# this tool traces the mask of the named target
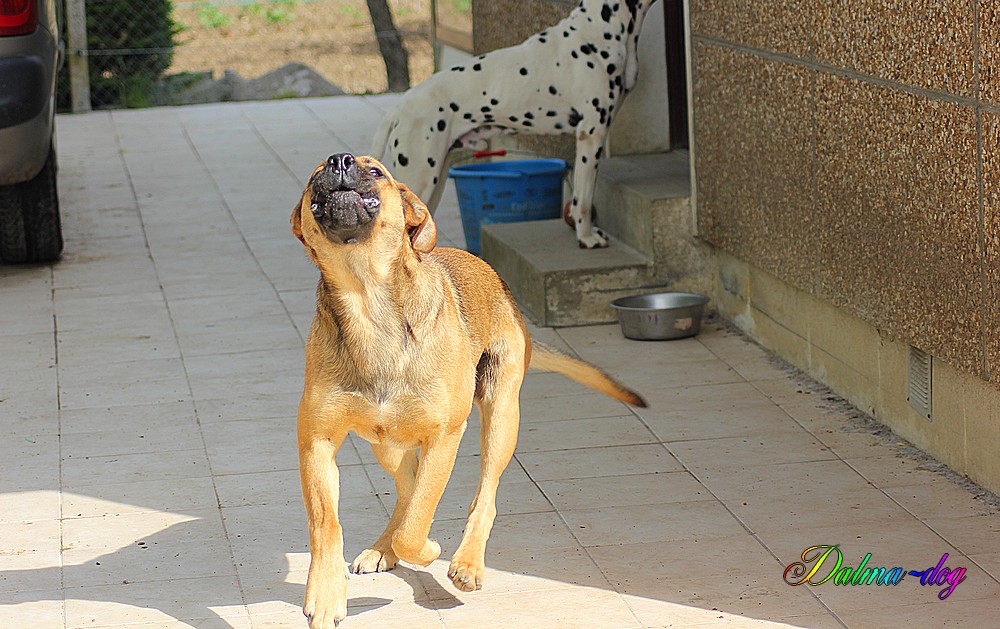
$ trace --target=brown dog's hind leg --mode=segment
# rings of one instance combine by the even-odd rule
[[[469,515],[462,541],[451,562],[448,574],[457,588],[464,591],[481,590],[485,568],[485,549],[496,515],[496,496],[500,478],[513,455],[516,443],[519,425],[519,413],[518,394],[523,373],[523,369],[512,364],[508,366],[502,389],[489,392],[478,404],[481,418],[481,469],[479,485],[476,496],[470,507]]]
[[[360,553],[351,566],[351,571],[357,574],[386,571],[392,569],[396,566],[398,559],[392,548],[392,535],[399,526],[414,491],[418,462],[416,449],[406,450],[373,443],[372,449],[380,465],[394,478],[397,498],[390,520],[381,536],[367,549]]]

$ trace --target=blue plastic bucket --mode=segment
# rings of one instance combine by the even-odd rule
[[[449,176],[455,180],[460,212],[468,250],[476,254],[480,252],[480,226],[488,224],[550,219],[561,217],[562,193],[562,182],[567,163],[558,159],[536,159],[494,162],[456,166],[449,169]]]

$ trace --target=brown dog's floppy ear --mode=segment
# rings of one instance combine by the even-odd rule
[[[416,251],[422,253],[429,253],[435,248],[437,239],[436,226],[426,205],[404,184],[399,183],[398,187],[403,200],[405,220],[412,248]]]
[[[305,241],[301,227],[301,213],[302,199],[300,199],[298,203],[294,206],[290,219],[291,231],[304,245]]]

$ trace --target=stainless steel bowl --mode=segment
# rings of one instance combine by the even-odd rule
[[[689,293],[668,292],[626,297],[614,300],[611,305],[617,312],[624,337],[639,340],[665,340],[691,337],[699,333],[705,305],[709,300],[705,296]]]

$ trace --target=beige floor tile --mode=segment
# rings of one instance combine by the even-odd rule
[[[298,405],[301,395],[301,386],[297,389],[289,387],[288,391],[269,393],[256,392],[237,396],[199,397],[194,401],[200,423],[207,424],[223,421],[270,418],[285,418],[294,431]]]
[[[722,500],[734,502],[749,499],[763,499],[802,494],[822,495],[827,492],[856,493],[868,492],[881,493],[841,460],[814,461],[782,463],[778,464],[749,466],[734,474],[730,468],[698,469],[698,479]]]
[[[907,622],[915,625],[955,627],[961,629],[978,629],[992,624],[996,613],[996,599],[973,601],[962,601],[960,605],[935,600],[921,604],[896,604],[896,597],[886,594],[883,598],[885,604],[869,608],[840,611],[836,612],[849,627],[889,627],[898,626],[902,622]]]
[[[246,615],[238,606],[243,604],[236,578],[231,576],[215,576],[199,578],[182,578],[165,581],[156,581],[80,587],[66,587],[66,624],[70,627],[121,627],[141,623],[173,623],[181,621],[199,625],[205,619],[219,627],[220,612],[239,621]]]
[[[439,629],[443,626],[437,612],[418,604],[372,597],[355,598],[349,594],[348,605],[348,618],[340,625],[346,629],[353,627],[404,627],[416,629]],[[300,605],[277,611],[261,607],[259,611],[255,606],[251,606],[251,617],[254,629],[299,629],[307,626]]]
[[[184,373],[184,367],[179,359],[161,359],[111,363],[94,362],[70,368],[60,368],[60,407],[65,410],[97,407],[104,408],[122,405],[153,405],[190,399],[190,387]]]
[[[916,515],[939,535],[964,553],[971,555],[992,552],[1000,546],[1000,519],[995,515],[954,516],[948,511],[937,510]]]
[[[50,520],[45,520],[5,522],[0,523],[0,536],[3,552],[12,554],[58,550],[60,543],[61,529],[59,520]]]
[[[204,449],[202,436],[190,405],[186,405],[187,412],[169,422],[165,421],[156,406],[134,408],[136,413],[134,421],[117,423],[114,427],[82,432],[68,420],[63,422],[71,427],[62,436],[60,443],[63,460],[133,454]],[[100,412],[106,409],[86,409]]]
[[[40,629],[63,629],[65,625],[63,609],[63,595],[61,590],[56,589],[26,593],[12,592],[3,589],[0,593],[0,626],[15,628],[28,627]]]
[[[647,473],[682,471],[683,467],[664,447],[655,445],[642,445],[619,446],[518,454],[515,456],[534,481],[559,480],[598,476],[629,475]]]
[[[529,375],[522,389],[520,408],[522,425],[572,419],[601,418],[629,415],[628,407],[621,403],[604,395],[596,394],[557,375],[549,374]],[[581,391],[562,392],[560,388],[564,382],[576,387],[580,387]],[[539,397],[539,393],[553,393],[547,397]],[[544,384],[552,384],[551,388],[543,389]]]
[[[777,559],[748,533],[728,537],[690,537],[662,541],[587,547],[587,551],[613,586],[623,592],[628,591],[635,594],[648,583],[675,580],[682,582],[689,578],[706,578],[715,577],[725,581],[731,576],[756,572],[767,575],[783,568]]]
[[[704,404],[681,405],[677,408],[657,407],[637,411],[659,440],[669,442],[710,439],[780,433],[801,432],[802,428],[781,409],[759,395],[742,403]]]
[[[175,425],[182,431],[197,427],[197,420],[192,403],[186,399],[182,401],[170,401],[159,404],[137,405],[119,405],[74,409],[63,409],[59,414],[62,435],[88,434],[106,432],[125,434],[132,434],[136,439],[147,430],[166,430]]]
[[[517,514],[497,516],[487,545],[487,565],[493,565],[492,557],[502,559],[509,554],[524,555],[529,548],[537,552],[549,549],[557,549],[578,547],[578,543],[569,529],[557,513],[553,512]],[[442,548],[442,556],[449,559],[457,549],[461,540],[464,528],[464,522],[457,520],[434,522],[429,536],[439,542]]]
[[[178,330],[178,343],[186,356],[195,356],[234,352],[273,350],[284,350],[288,348],[297,348],[301,353],[302,341],[287,314],[283,313],[278,315],[253,317],[231,322],[209,323]]]
[[[166,581],[196,577],[222,576],[234,574],[224,528],[217,510],[178,514],[158,512],[67,519],[63,523],[64,586],[69,587],[119,584],[123,582]]]
[[[58,336],[58,346],[60,367],[90,366],[98,359],[103,362],[131,362],[170,358],[179,358],[180,353],[175,335],[168,318],[164,315],[163,321],[150,321],[139,324],[102,328],[88,328],[64,331],[60,330]],[[162,312],[164,305],[154,303]]]
[[[675,605],[697,608],[750,619],[764,620],[777,619],[792,615],[806,615],[819,614],[825,611],[821,603],[806,590],[791,587],[767,575],[756,573],[731,575],[722,579],[715,577],[695,577],[633,583],[623,588],[628,595],[644,597],[650,601],[660,600]],[[639,612],[640,620],[654,620]]]
[[[762,532],[758,536],[783,566],[802,561],[801,554],[808,548],[819,545],[837,545],[843,554],[844,565],[856,565],[868,552],[873,554],[870,562],[872,566],[905,567],[923,571],[923,565],[933,559],[939,559],[943,552],[956,553],[953,549],[928,527],[911,516],[893,517],[889,522],[880,524],[878,519],[864,520],[860,519],[847,524],[832,524],[816,527],[791,527]]]
[[[143,481],[150,478],[173,479],[196,478],[210,475],[207,458],[203,449],[160,452],[65,459],[62,464],[62,473],[63,487],[67,489],[80,490],[89,486],[110,483],[127,483]]]
[[[942,476],[935,476],[924,480],[919,484],[884,487],[883,491],[909,511],[916,514],[942,511],[954,517],[971,516],[989,516],[994,513],[989,506],[971,494],[969,490]]]
[[[517,447],[518,452],[522,453],[608,446],[615,446],[653,443],[657,441],[646,426],[633,415],[619,417],[609,417],[590,419],[573,419],[556,421],[525,423],[520,428]]]
[[[30,398],[35,397],[33,401],[23,398],[20,403],[9,400],[0,404],[3,408],[4,418],[4,424],[0,431],[0,439],[6,440],[19,439],[32,439],[42,436],[51,437],[59,434],[59,416],[55,393],[50,396],[42,392],[40,400],[31,393],[26,397]],[[16,481],[12,479],[6,479],[11,487]],[[8,401],[12,404],[7,408]]]
[[[13,491],[5,493],[0,493],[0,523],[11,523],[48,520],[57,520],[61,516],[60,503],[60,493],[53,489],[45,489],[41,490]],[[9,474],[10,468],[6,468]]]
[[[498,491],[496,504],[498,515],[506,515],[545,512],[553,511],[553,507],[536,485],[529,482],[510,482],[503,480]],[[435,520],[465,520],[468,515],[468,509],[476,494],[476,486],[454,486],[449,484],[435,514]],[[392,496],[383,496],[383,501],[390,510],[394,504],[394,495]]]
[[[90,485],[80,489],[78,493],[67,491],[62,492],[62,513],[64,518],[87,518],[152,512],[189,513],[217,508],[218,500],[212,480],[208,475],[199,477],[156,480]]]
[[[302,500],[300,477],[298,469],[280,471],[218,476],[214,478],[220,503],[223,508],[273,504],[284,505],[301,504]],[[359,465],[339,465],[341,501],[351,498],[373,496],[375,492],[364,468]]]
[[[201,427],[205,445],[214,474],[237,474],[298,469],[298,453],[294,421],[284,418],[210,423]]]
[[[308,555],[308,533],[304,507],[299,504],[284,505],[269,504],[244,507],[226,508],[222,510],[233,556],[239,572],[285,572],[289,570],[288,555]],[[354,534],[345,525],[345,537]]]
[[[784,432],[692,441],[672,442],[669,447],[682,463],[697,473],[702,470],[728,470],[733,472],[755,466],[837,459],[836,455],[810,434],[802,431]]]
[[[613,407],[613,411],[596,411],[608,414],[591,416],[606,416],[621,415],[623,405],[603,396],[596,396],[592,390],[580,384],[574,382],[559,374],[531,370],[527,374],[522,383],[520,398],[522,405],[522,417],[528,418],[534,416],[535,413],[529,413],[530,406],[524,405],[530,400],[553,398],[560,398],[558,402],[551,403],[558,408],[567,402],[561,398],[585,396],[605,398]],[[563,415],[555,418],[560,419],[572,418],[576,415]]]
[[[587,588],[561,589],[497,594],[479,592],[457,595],[462,604],[439,610],[446,627],[460,629],[471,627],[482,629],[519,627],[524,626],[557,627],[561,629],[580,629],[600,626],[628,629],[641,626],[619,594],[607,590]]]
[[[59,439],[58,435],[16,435],[9,439],[0,439],[0,461],[3,461],[4,474],[0,482],[0,491],[9,492],[31,491],[46,488],[58,488],[58,477]],[[2,515],[0,520],[11,519],[6,515]]]
[[[434,575],[427,571],[432,569],[401,564],[387,572],[357,575],[351,574],[348,581],[348,607],[366,607],[415,602],[427,608],[433,607],[429,601],[455,599],[450,592],[457,592],[446,577],[447,563],[439,559],[434,565],[440,564]],[[308,556],[289,558],[289,564],[297,569],[279,573],[250,573],[242,579],[243,587],[249,607],[254,614],[276,612],[281,610],[294,609],[300,613],[307,580]],[[444,580],[435,580],[438,575]]]
[[[816,436],[821,442],[842,458],[861,458],[884,455],[885,451],[885,445],[884,440],[867,429],[846,419],[829,426],[805,425],[806,429]]]
[[[615,356],[621,357],[629,354],[658,361],[684,359],[682,360],[701,360],[713,356],[695,337],[668,342],[640,341],[624,338],[619,324],[600,325],[561,328],[556,331],[562,339],[582,355],[587,352],[607,350],[609,360]]]
[[[578,586],[609,589],[607,580],[582,547],[564,548],[526,548],[520,552],[498,552],[488,549],[483,589],[483,594],[502,594],[521,592],[564,589],[568,586]],[[417,570],[431,600],[455,600],[462,595],[452,584],[447,574],[451,556],[443,556],[430,566]]]
[[[974,554],[970,555],[970,560],[974,561],[984,572],[994,579],[1000,581],[1000,553],[982,553],[980,554]]]
[[[467,487],[473,488],[478,485],[481,471],[481,457],[477,455],[457,457],[448,485],[450,488]],[[501,483],[527,483],[532,482],[529,476],[518,463],[516,459],[512,459],[501,477]],[[368,464],[369,470],[373,477],[377,474],[381,476],[386,474],[377,464]],[[371,449],[362,443],[361,449]]]
[[[64,332],[131,327],[139,321],[161,322],[169,326],[170,318],[165,308],[163,294],[157,289],[150,288],[135,293],[109,294],[100,287],[78,287],[56,290],[53,297],[57,314],[58,328],[60,335]],[[116,317],[109,316],[109,310],[114,311],[129,311],[131,323]]]
[[[583,546],[596,546],[677,540],[695,538],[731,537],[740,535],[746,530],[721,504],[713,500],[694,502],[680,502],[566,511],[561,512],[570,530]]]
[[[51,547],[44,550],[16,551],[0,550],[0,592],[10,594],[25,593],[21,600],[30,600],[39,594],[26,595],[30,592],[57,592],[62,587],[61,554],[59,550]],[[0,606],[4,605],[2,593],[0,594]],[[5,624],[0,620],[0,626],[14,626]],[[0,611],[0,619],[4,616]]]
[[[539,486],[555,507],[560,510],[564,510],[694,501],[712,498],[711,494],[705,490],[704,486],[687,472],[671,472],[605,477],[594,477],[540,482]]]
[[[772,620],[764,620],[756,618],[749,614],[743,615],[716,609],[709,609],[638,597],[624,596],[626,601],[642,621],[645,629],[715,629],[719,628],[734,629],[842,629],[843,625],[831,614],[784,617]]]
[[[185,366],[191,382],[191,389],[196,400],[261,396],[274,396],[284,393],[295,392],[294,403],[287,412],[293,416],[302,390],[302,375],[304,367],[304,352],[295,340],[296,346],[285,349],[191,356],[185,358]]]
[[[871,453],[871,456],[859,457],[845,457],[845,461],[861,475],[878,487],[887,487],[913,485],[932,481],[938,476],[935,472],[922,468],[918,462],[897,452],[883,448]]]

